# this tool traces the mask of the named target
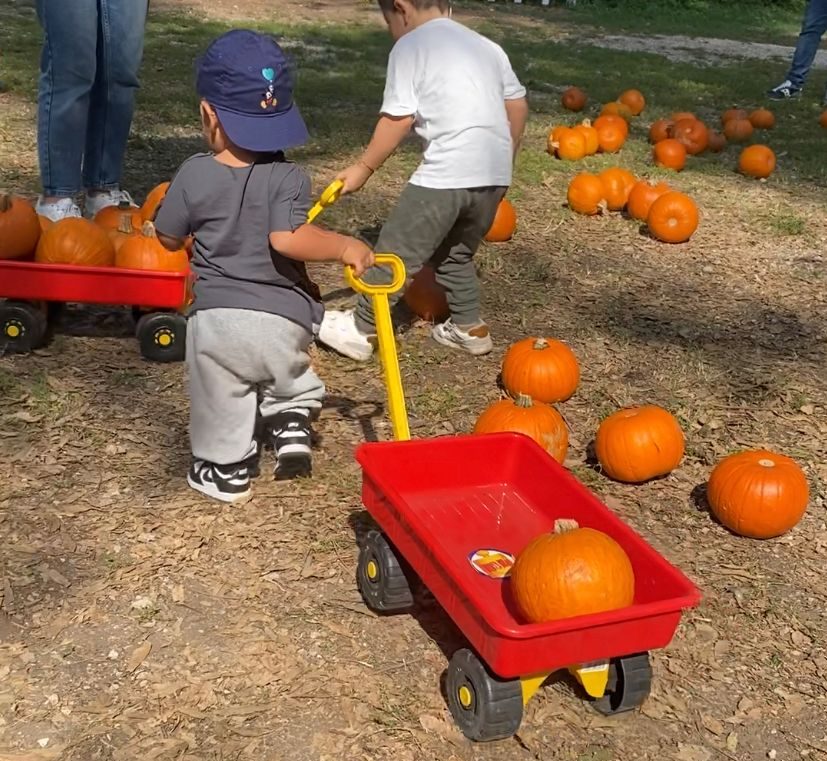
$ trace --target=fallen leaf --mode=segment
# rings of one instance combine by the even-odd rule
[[[173,602],[178,603],[182,602],[185,598],[185,595],[183,585],[177,584],[173,587],[171,595]]]
[[[128,673],[132,673],[138,669],[151,652],[152,646],[151,642],[145,641],[142,645],[138,646],[132,653],[126,665],[126,670]]]
[[[738,744],[738,736],[736,732],[731,732],[726,739],[726,745],[729,751],[734,752],[737,750]]]

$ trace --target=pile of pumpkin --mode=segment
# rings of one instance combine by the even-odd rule
[[[29,259],[46,264],[104,267],[112,266],[131,269],[179,272],[188,268],[188,251],[169,252],[157,238],[152,221],[170,183],[163,183],[151,191],[140,209],[128,205],[106,207],[98,212],[93,221],[82,218],[68,218],[55,222],[38,216],[30,203],[21,198],[0,194],[0,259]]]
[[[631,606],[634,596],[634,573],[624,550],[609,536],[564,520],[556,524],[554,533],[537,537],[517,556],[511,575],[513,597],[523,619],[533,623]],[[508,397],[492,404],[477,418],[474,434],[510,431],[527,434],[563,465],[568,448],[568,429],[565,420],[553,405],[571,399],[580,382],[580,366],[571,348],[557,339],[532,337],[513,343],[503,358],[501,380]],[[742,451],[725,457],[712,469],[707,485],[707,499],[712,513],[722,525],[741,536],[762,539],[777,537],[793,528],[803,516],[809,499],[808,483],[802,470],[791,458],[766,450]],[[670,412],[656,405],[620,409],[606,417],[599,425],[594,440],[594,452],[601,471],[613,480],[637,485],[668,474],[678,467],[684,456],[685,440],[680,424]]]

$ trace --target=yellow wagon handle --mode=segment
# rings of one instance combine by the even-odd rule
[[[337,201],[344,187],[344,183],[340,180],[334,180],[323,192],[318,201],[311,209],[308,214],[307,222],[311,224],[323,210]]]
[[[405,266],[398,256],[388,253],[376,253],[375,264],[390,267],[392,274],[392,283],[383,285],[374,285],[365,283],[360,279],[355,277],[350,267],[345,267],[345,277],[347,282],[355,291],[371,297],[376,325],[379,355],[383,366],[390,416],[394,438],[399,441],[410,439],[409,424],[389,304],[388,295],[396,292],[404,286],[406,277]]]

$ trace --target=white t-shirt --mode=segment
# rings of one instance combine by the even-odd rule
[[[470,29],[447,18],[428,21],[397,40],[389,58],[382,113],[398,117],[415,115],[415,130],[425,143],[423,161],[410,179],[410,183],[428,188],[445,189],[510,185],[512,177],[512,142],[504,101],[525,97],[526,92],[514,73],[507,56],[500,46]]]

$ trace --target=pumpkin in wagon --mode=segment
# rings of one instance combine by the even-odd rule
[[[106,231],[91,221],[83,218],[65,218],[56,222],[41,234],[35,254],[35,260],[42,263],[61,264],[84,266],[111,266],[114,262],[114,247]]]
[[[153,222],[145,221],[142,226],[140,234],[131,236],[122,243],[115,256],[115,265],[122,268],[144,270],[170,272],[183,272],[187,270],[189,260],[185,250],[171,251],[164,247],[157,237]]]
[[[493,221],[491,227],[485,236],[485,240],[491,242],[505,242],[511,239],[516,231],[517,219],[516,212],[512,204],[507,199],[503,198],[499,204]]]
[[[28,202],[23,199],[6,194],[0,194],[0,259],[18,259],[30,256],[35,250],[41,234],[41,225],[34,209]]]
[[[159,184],[150,191],[140,209],[140,214],[143,220],[154,222],[155,217],[160,206],[170,186],[170,182],[167,181]]]
[[[697,206],[690,197],[682,193],[671,191],[654,200],[651,206],[646,220],[649,231],[657,240],[669,243],[679,243],[686,242],[694,233],[698,227],[699,217]]]
[[[548,403],[562,402],[568,400],[576,391],[580,378],[580,370],[578,362],[573,352],[565,343],[552,338],[530,337],[512,344],[504,356],[502,367],[502,383],[508,393],[512,396],[526,395],[537,401]]]
[[[139,230],[143,220],[140,209],[127,202],[122,202],[121,204],[104,207],[94,216],[94,223],[107,231],[117,230],[121,225],[124,214],[131,215],[131,219],[132,225]]]

